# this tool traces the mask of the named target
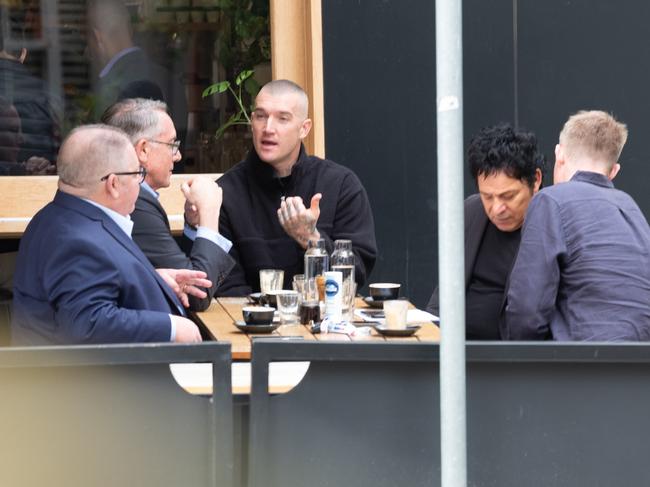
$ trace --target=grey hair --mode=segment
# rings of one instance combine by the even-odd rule
[[[62,143],[57,160],[57,169],[60,180],[64,183],[80,189],[90,189],[108,173],[128,170],[129,150],[133,152],[133,157],[135,157],[134,149],[125,133],[117,128],[101,124],[93,125],[83,125],[73,129]]]
[[[108,108],[101,117],[101,121],[106,124],[120,129],[124,131],[130,139],[132,144],[136,144],[138,140],[145,138],[151,138],[157,136],[159,131],[160,117],[160,112],[167,113],[168,109],[167,104],[161,101],[141,98],[132,98],[119,101]]]

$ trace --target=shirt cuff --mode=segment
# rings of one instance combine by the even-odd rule
[[[227,253],[229,252],[232,246],[232,242],[220,234],[206,227],[199,226],[196,234],[196,238],[203,238],[207,239],[211,241],[217,245]]]
[[[194,241],[197,235],[197,230],[186,223],[185,222],[183,232],[186,237],[193,241]]]
[[[176,326],[174,321],[172,317],[172,315],[169,315],[171,327],[171,334],[170,341],[173,342],[175,341],[176,333]]]

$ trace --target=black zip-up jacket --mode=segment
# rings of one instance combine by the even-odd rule
[[[373,216],[367,195],[357,176],[349,169],[331,161],[307,155],[303,147],[289,177],[278,178],[271,166],[260,160],[253,148],[246,159],[225,173],[217,182],[223,189],[223,202],[220,215],[220,233],[234,243],[230,253],[237,263],[218,291],[218,295],[240,296],[259,290],[259,270],[265,268],[284,269],[284,289],[290,289],[293,276],[304,272],[304,249],[284,231],[278,220],[277,211],[280,206],[282,196],[300,196],[308,208],[313,195],[320,192],[323,196],[320,202],[320,215],[317,226],[330,254],[333,250],[333,242],[337,239],[351,239],[356,258],[355,277],[359,287],[365,282],[374,265],[377,253]]]

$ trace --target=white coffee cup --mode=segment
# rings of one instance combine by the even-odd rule
[[[386,327],[390,329],[405,329],[407,320],[408,301],[404,300],[389,300],[384,302],[383,310],[384,309]]]

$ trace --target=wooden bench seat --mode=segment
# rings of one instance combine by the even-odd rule
[[[0,238],[20,238],[29,222],[35,213],[52,200],[57,188],[58,176],[8,176],[0,178]],[[173,234],[178,234],[182,233],[185,198],[180,190],[181,183],[197,175],[191,174],[176,174],[172,176],[170,187],[160,190],[160,200],[168,215]],[[221,174],[204,174],[213,179],[218,179]]]

